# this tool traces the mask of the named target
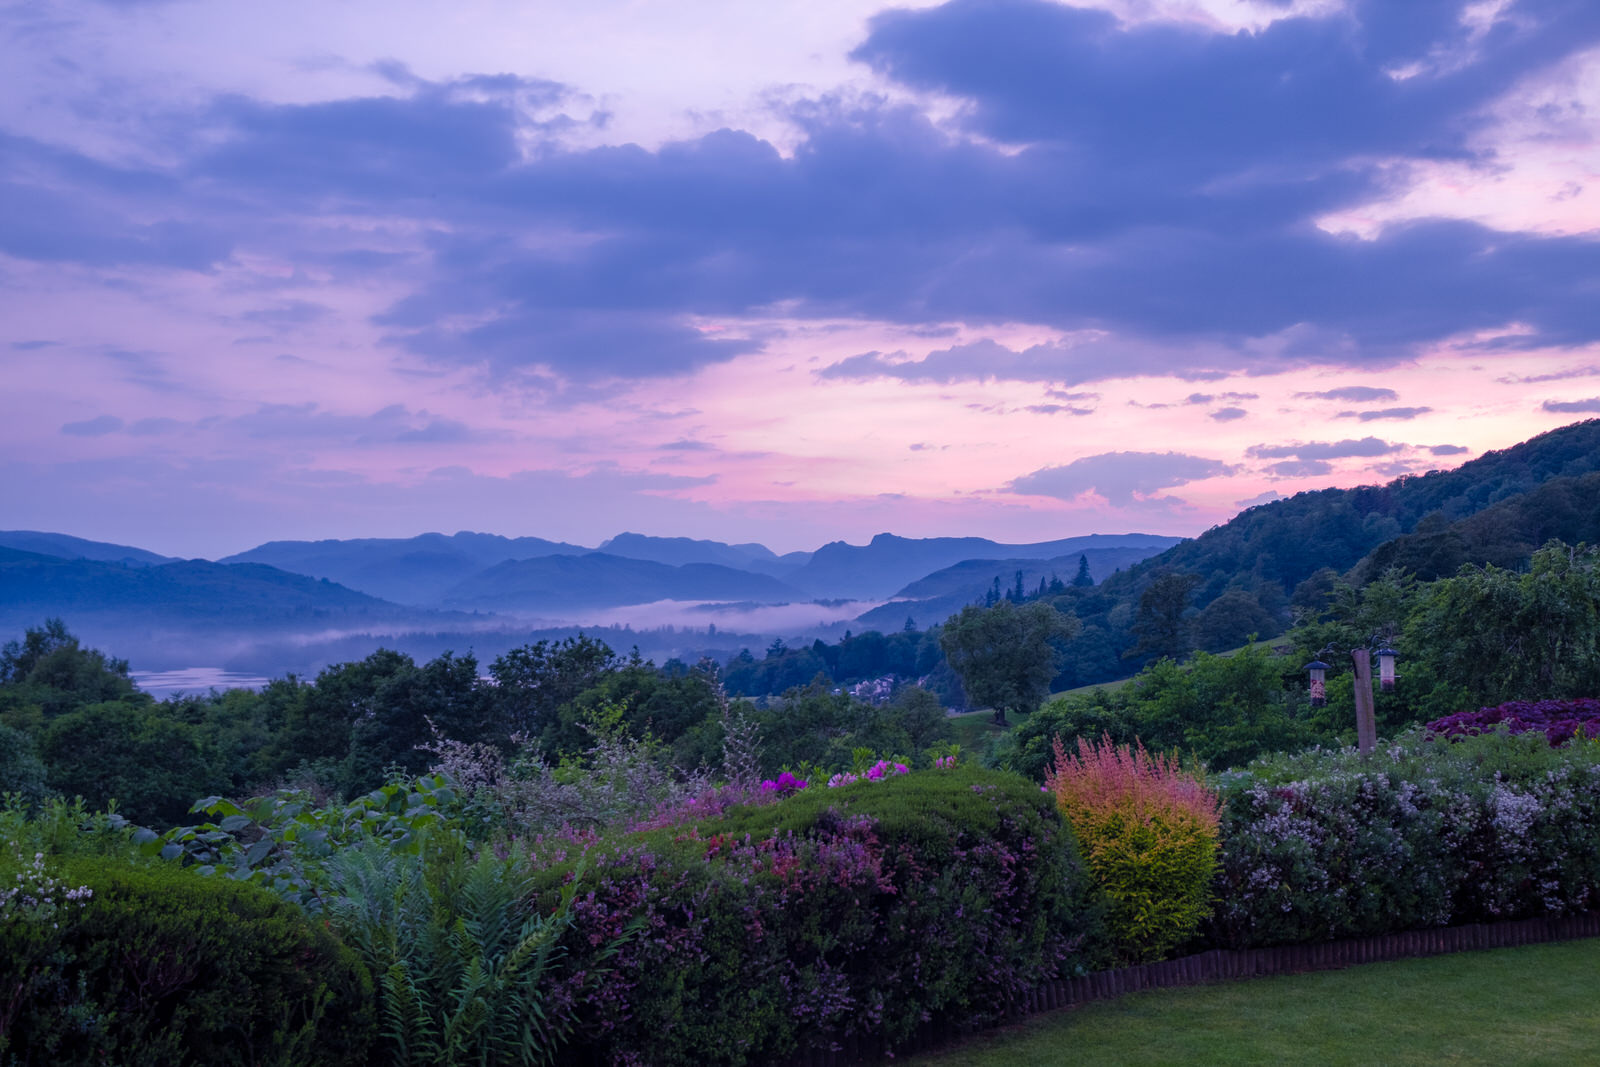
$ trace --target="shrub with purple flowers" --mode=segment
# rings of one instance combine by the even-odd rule
[[[1419,730],[1402,737],[1364,759],[1351,750],[1321,750],[1258,761],[1245,770],[1218,777],[1226,801],[1212,940],[1231,947],[1316,941],[1459,923],[1571,913],[1600,906],[1600,743],[1582,741],[1551,749],[1542,733],[1463,735],[1448,744]]]
[[[1452,738],[1502,731],[1511,734],[1542,733],[1551,745],[1564,744],[1580,734],[1587,738],[1600,737],[1600,699],[1590,697],[1564,700],[1512,701],[1471,711],[1464,711],[1429,722],[1426,726],[1428,734]]]
[[[619,1064],[728,1064],[754,1062],[856,1035],[890,1048],[933,1014],[957,1021],[994,1019],[1045,976],[1097,963],[1104,957],[1100,915],[1069,829],[1031,783],[1012,775],[953,767],[940,773],[890,774],[825,790],[795,790],[783,803],[737,808],[698,825],[634,834],[588,849],[581,872],[572,873],[577,854],[559,855],[543,875],[542,905],[554,902],[564,880],[577,878],[572,928],[564,940],[570,967],[553,1008],[575,1012],[580,1038],[606,1061]],[[587,976],[596,965],[610,970],[597,989]],[[613,957],[590,962],[621,939]]]

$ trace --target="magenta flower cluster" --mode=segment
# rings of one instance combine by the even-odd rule
[[[1565,744],[1581,731],[1586,738],[1600,737],[1600,698],[1580,698],[1564,700],[1512,701],[1496,706],[1461,712],[1428,723],[1426,729],[1430,734],[1453,738],[1491,732],[1502,729],[1511,734],[1542,732],[1551,746]]]
[[[886,760],[880,760],[860,775],[850,772],[844,772],[833,775],[827,783],[829,788],[836,788],[862,780],[871,781],[878,781],[890,776],[908,774],[910,769],[904,764],[890,762]]]
[[[807,788],[808,784],[806,780],[797,778],[794,774],[788,771],[782,771],[776,779],[764,780],[760,785],[761,792],[774,794],[781,797]]]

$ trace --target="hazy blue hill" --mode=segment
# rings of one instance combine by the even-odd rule
[[[448,607],[549,613],[668,600],[752,601],[769,603],[805,599],[797,590],[769,576],[713,564],[697,563],[678,566],[599,553],[580,555],[557,555],[500,563],[464,581],[448,592],[443,601]]]
[[[151,565],[170,562],[172,558],[130,546],[94,541],[63,534],[35,531],[0,531],[0,547],[8,548],[66,559],[81,559],[137,565]]]
[[[1157,553],[1178,543],[1180,538],[1143,534],[1109,535],[1098,534],[1030,544],[1002,544],[981,537],[910,539],[886,533],[877,535],[864,547],[835,541],[822,547],[788,580],[819,597],[887,598],[916,580],[963,561],[1011,559],[1045,560],[1096,549],[1147,549],[1146,555]]]
[[[0,619],[8,630],[36,623],[45,616],[124,615],[132,622],[159,620],[179,622],[226,620],[229,626],[244,627],[283,620],[345,615],[376,618],[402,615],[406,609],[338,585],[259,564],[220,564],[197,559],[137,567],[89,560],[71,560],[0,547]]]
[[[508,538],[489,534],[461,532],[448,536],[434,532],[406,539],[365,539],[270,542],[219,561],[223,563],[260,563],[316,578],[325,578],[365,593],[404,605],[436,605],[443,594],[474,574],[505,561],[563,553],[586,552],[587,548],[533,537]]]
[[[596,552],[627,558],[651,561],[676,566],[697,563],[708,563],[739,569],[750,569],[752,564],[776,564],[779,558],[762,544],[733,545],[711,540],[699,540],[682,537],[660,537],[624,532],[602,543]]]
[[[1087,560],[1091,576],[1098,582],[1155,554],[1155,548],[1122,548],[1092,548],[1050,559],[966,560],[923,577],[899,590],[891,601],[859,616],[861,623],[880,630],[901,628],[909,615],[920,629],[942,622],[968,604],[982,601],[998,577],[1003,592],[1012,589],[1018,571],[1022,572],[1025,592],[1033,594],[1042,580],[1048,581],[1053,575],[1069,585],[1077,574],[1080,557]]]

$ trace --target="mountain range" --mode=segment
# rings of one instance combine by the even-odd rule
[[[804,628],[823,637],[846,628],[900,629],[908,616],[925,628],[1021,575],[1030,595],[1051,573],[1070,583],[1083,559],[1097,584],[1051,597],[1083,622],[1083,635],[1069,648],[1067,673],[1080,684],[1126,673],[1152,654],[1136,637],[1144,594],[1170,574],[1199,647],[1231,648],[1249,635],[1272,636],[1288,624],[1291,610],[1338,573],[1358,582],[1392,565],[1432,578],[1470,562],[1515,566],[1545,539],[1600,541],[1600,420],[1590,419],[1481,456],[1453,470],[1407,475],[1382,485],[1312,491],[1256,506],[1190,540],[1144,534],[1100,535],[1009,545],[981,538],[905,538],[885,533],[860,546],[837,542],[781,556],[762,546],[622,533],[594,548],[533,537],[430,533],[411,538],[269,543],[214,562],[174,560],[140,548],[39,531],[0,531],[0,628],[12,634],[55,614],[123,656],[113,634],[154,650],[169,644],[167,659],[183,667],[221,647],[243,647],[267,632],[284,647],[311,647],[329,633],[359,645],[363,635],[434,634],[443,647],[472,647],[474,633],[527,634],[529,626],[592,625],[617,606],[704,602],[767,615],[732,640],[795,635],[801,625],[763,606],[813,604],[834,612],[826,621],[813,609]],[[726,616],[708,614],[694,624],[703,644],[712,622],[721,638]],[[637,609],[626,625],[661,627]]]
[[[980,568],[933,576],[973,554],[1004,561],[1006,582],[1019,564],[1030,575],[1054,561],[1054,569],[1075,573],[1079,556],[1055,556],[1076,548],[1098,576],[1177,543],[1177,538],[1141,534],[1089,536],[1027,545],[1007,545],[980,538],[910,539],[883,533],[861,547],[835,541],[813,552],[775,554],[764,546],[622,533],[593,548],[534,537],[511,538],[474,532],[430,533],[408,538],[270,542],[216,561],[172,559],[140,548],[39,531],[0,531],[0,632],[15,633],[50,616],[64,616],[85,639],[141,654],[141,661],[183,666],[204,655],[231,657],[254,642],[324,642],[360,633],[457,635],[525,631],[528,626],[593,626],[607,609],[672,602],[689,606],[676,624],[703,630],[758,625],[755,636],[796,636],[795,629],[824,634],[831,625],[857,625],[856,616],[894,593],[913,598],[930,624],[942,606],[982,599],[995,576]],[[764,605],[803,605],[820,601],[831,604],[825,620],[814,611],[802,623],[769,614],[758,623],[745,621]],[[723,614],[692,615],[695,605],[726,606]],[[651,626],[649,612],[635,613],[640,625]]]

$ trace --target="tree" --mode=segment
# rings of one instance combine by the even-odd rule
[[[1086,556],[1081,553],[1077,572],[1072,582],[1073,587],[1080,588],[1086,588],[1094,585],[1094,580],[1090,572]]]
[[[615,652],[603,642],[580,634],[557,642],[541,641],[508,652],[494,660],[489,670],[497,685],[496,696],[503,722],[510,729],[536,735],[555,720],[556,711],[617,666]]]
[[[1272,635],[1280,629],[1280,624],[1263,608],[1255,595],[1240,589],[1232,589],[1225,592],[1199,612],[1192,623],[1196,644],[1209,651],[1220,651],[1238,647],[1254,636]]]
[[[1200,575],[1168,571],[1155,578],[1140,596],[1138,611],[1132,630],[1139,639],[1138,644],[1126,655],[1178,658],[1192,649],[1185,616],[1191,595],[1202,582]]]
[[[1534,553],[1525,574],[1490,566],[1464,566],[1456,576],[1429,584],[1406,627],[1403,650],[1407,651],[1407,675],[1431,691],[1423,713],[1433,716],[1513,699],[1538,699],[1591,696],[1600,691],[1600,549],[1552,542]]]
[[[1050,682],[1055,675],[1058,653],[1055,642],[1075,637],[1080,626],[1075,618],[1063,615],[1047,603],[1037,601],[1021,606],[1002,600],[987,608],[970,605],[946,622],[940,636],[940,645],[971,701],[994,708],[996,722],[1005,725],[1007,711],[1032,712],[1048,694]]]

